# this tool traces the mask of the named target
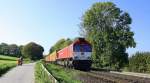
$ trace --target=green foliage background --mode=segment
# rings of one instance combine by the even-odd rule
[[[150,52],[138,52],[136,53],[132,56],[129,58],[129,63],[128,70],[132,72],[137,72],[146,73],[150,73]]]
[[[11,44],[9,45],[5,43],[1,43],[0,46],[0,54],[3,55],[11,56],[18,57],[22,56],[22,55],[21,51],[23,46],[21,46],[23,45],[19,46],[15,44]]]
[[[65,47],[69,45],[73,42],[71,39],[67,38],[68,39],[61,39],[57,41],[55,45],[51,47],[49,53],[53,53],[52,52],[60,50]]]

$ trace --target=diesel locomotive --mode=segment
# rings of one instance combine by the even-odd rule
[[[91,44],[86,40],[83,38],[77,38],[73,43],[66,47],[60,50],[54,52],[46,56],[45,59],[46,62],[54,62],[58,64],[70,67],[74,67],[75,69],[86,70],[90,70],[90,69],[92,62],[91,60],[92,48]]]

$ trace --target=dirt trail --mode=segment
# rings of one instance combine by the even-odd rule
[[[34,83],[34,69],[35,63],[31,63],[29,64],[24,64],[21,66],[16,67],[11,70],[1,77],[0,78],[0,83]]]

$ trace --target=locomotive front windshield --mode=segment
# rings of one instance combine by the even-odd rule
[[[78,45],[74,45],[74,52],[92,52],[92,49],[90,45],[86,44],[76,44]]]

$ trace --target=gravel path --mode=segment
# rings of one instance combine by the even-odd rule
[[[29,64],[23,64],[22,66],[18,66],[14,68],[1,77],[0,78],[0,83],[34,83],[34,69],[35,63],[31,63]]]

